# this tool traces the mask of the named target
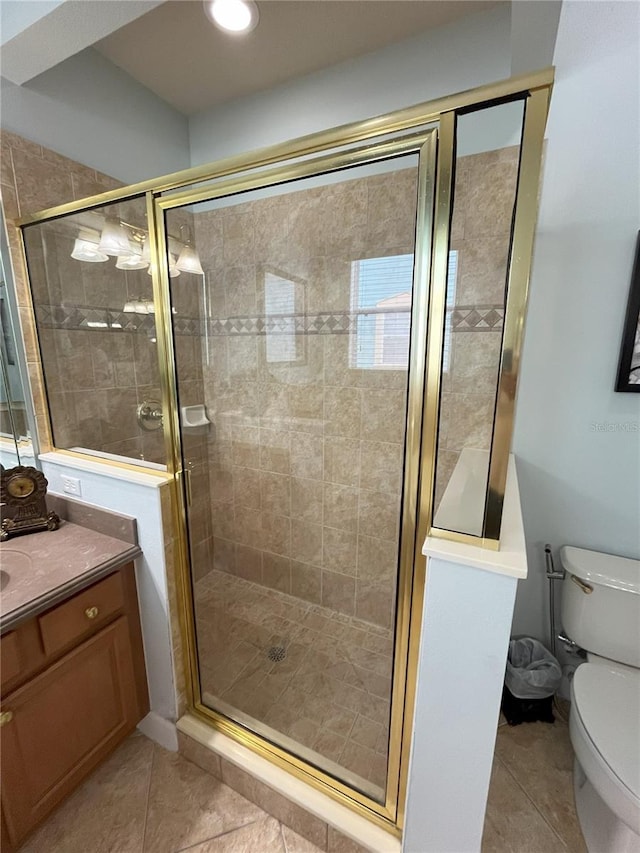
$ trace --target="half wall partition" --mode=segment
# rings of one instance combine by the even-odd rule
[[[498,548],[545,125],[552,73],[513,80],[43,212],[22,224],[55,444],[66,452],[117,456],[131,464],[165,464],[175,479],[175,517],[181,549],[179,579],[190,710],[223,731],[396,833],[402,827],[425,574],[418,549],[427,533]],[[107,221],[124,229],[132,260],[96,260],[99,233]],[[94,260],[83,260],[75,241],[87,241]]]

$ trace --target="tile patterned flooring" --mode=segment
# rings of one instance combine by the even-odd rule
[[[210,704],[244,722],[247,717],[259,721],[259,732],[378,799],[382,797],[386,770],[393,641],[392,632],[286,594],[219,571],[212,571],[195,584],[196,616],[203,696],[207,694]],[[274,662],[269,656],[269,650],[284,650],[284,659]]]
[[[568,724],[554,711],[556,722],[552,725],[545,723],[527,723],[512,727],[505,724],[499,726],[494,757],[493,771],[488,800],[483,839],[482,853],[583,853],[587,853],[576,815],[573,790],[573,752],[569,737]],[[568,719],[568,702],[565,715]]]
[[[319,849],[215,778],[177,754],[168,752],[137,733],[127,739],[35,833],[19,853],[161,853],[255,853],[320,853]]]
[[[321,853],[321,849],[299,835],[215,778],[177,754],[170,753],[136,732],[36,831],[19,853],[179,853]],[[499,729],[481,853],[586,853],[574,811],[571,770],[572,757],[567,724],[558,719],[554,725],[537,723]],[[329,838],[329,853],[355,853],[357,848],[344,838],[333,844]]]

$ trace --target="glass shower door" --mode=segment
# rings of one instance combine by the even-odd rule
[[[412,154],[345,170],[189,204],[164,210],[170,252],[172,236],[189,229],[204,272],[171,278],[170,286],[184,470],[191,472],[188,526],[201,703],[378,802],[385,802],[389,740],[406,426],[418,181],[418,155]]]

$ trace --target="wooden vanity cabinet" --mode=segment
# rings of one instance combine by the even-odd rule
[[[0,644],[2,655],[2,715],[1,742],[3,834],[15,848],[135,727],[148,711],[148,697],[133,566],[129,564],[1,637]]]

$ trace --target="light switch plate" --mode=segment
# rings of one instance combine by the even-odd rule
[[[62,475],[61,478],[63,489],[65,493],[77,496],[81,496],[82,492],[80,479],[73,477]]]

